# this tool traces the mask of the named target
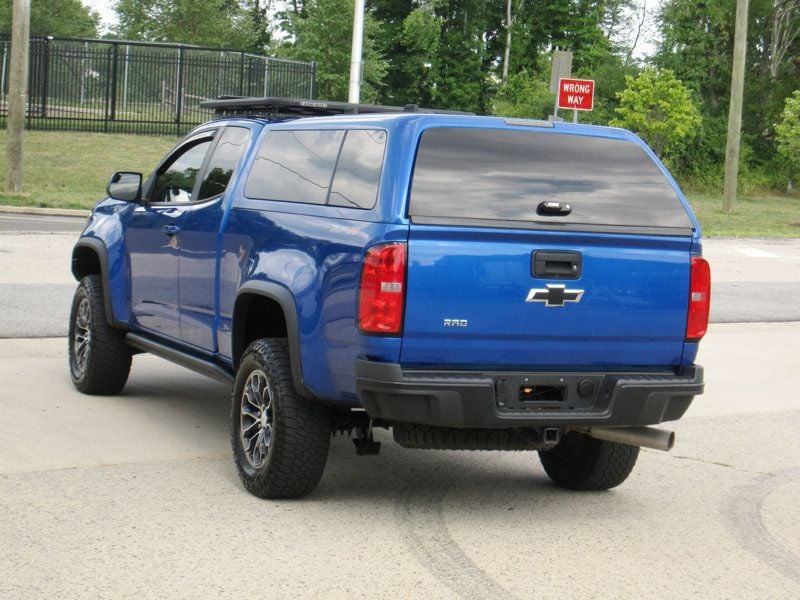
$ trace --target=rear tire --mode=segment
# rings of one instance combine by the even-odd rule
[[[231,440],[235,462],[241,479],[246,489],[256,496],[270,499],[302,497],[312,492],[317,486],[322,476],[328,456],[332,428],[332,414],[330,408],[298,395],[293,384],[287,340],[283,338],[264,338],[254,342],[246,349],[236,376],[232,398],[231,423]]]
[[[583,434],[570,432],[562,436],[561,442],[553,449],[539,452],[540,460],[547,474],[556,485],[573,490],[589,491],[606,490],[617,486],[624,482],[631,473],[639,454],[639,447],[595,439]]]
[[[81,281],[75,293],[71,309],[68,339],[68,352],[70,372],[73,383],[78,390],[86,394],[99,395],[116,395],[122,390],[127,380],[131,365],[131,352],[125,341],[125,333],[112,327],[107,322],[101,277],[97,275],[87,275]]]

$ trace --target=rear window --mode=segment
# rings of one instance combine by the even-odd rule
[[[415,165],[408,213],[414,222],[456,222],[468,219],[478,225],[492,226],[504,222],[519,222],[544,225],[625,226],[691,229],[692,224],[680,200],[664,175],[641,147],[629,141],[530,131],[454,128],[433,128],[422,135]],[[566,216],[540,216],[536,208],[544,201],[570,204],[572,211]]]

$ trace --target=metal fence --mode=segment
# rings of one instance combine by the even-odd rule
[[[181,134],[210,118],[213,113],[198,106],[199,101],[225,95],[238,96],[269,96],[315,98],[315,63],[279,59],[234,51],[168,44],[47,37],[31,39],[29,66],[29,96],[26,128],[42,130],[77,130],[122,133],[165,134]],[[0,36],[0,125],[4,126],[7,104],[10,43],[8,36]]]

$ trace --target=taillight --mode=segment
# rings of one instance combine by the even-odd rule
[[[709,318],[711,285],[711,280],[709,263],[702,258],[695,256],[691,258],[690,291],[686,336],[686,340],[699,340],[704,336],[707,330]]]
[[[406,243],[386,243],[368,249],[363,260],[359,295],[358,316],[358,326],[362,332],[374,334],[401,334],[404,307],[406,270]]]

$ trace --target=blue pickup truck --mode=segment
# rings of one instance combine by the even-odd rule
[[[145,180],[140,173],[116,172],[74,249],[71,270],[79,282],[70,314],[69,367],[75,387],[87,394],[117,394],[126,384],[133,354],[146,351],[232,385],[231,438],[235,462],[246,489],[264,498],[300,497],[313,491],[323,474],[332,433],[350,433],[359,454],[377,454],[374,427],[391,428],[395,442],[409,448],[537,451],[545,471],[557,485],[575,490],[601,490],[621,484],[630,474],[641,446],[670,449],[675,435],[649,426],[680,418],[703,387],[703,370],[694,361],[708,322],[711,272],[701,255],[700,228],[678,186],[649,148],[634,134],[620,129],[423,110],[313,101],[229,98],[206,103],[218,117],[188,133]]]

